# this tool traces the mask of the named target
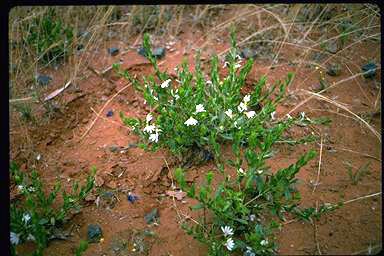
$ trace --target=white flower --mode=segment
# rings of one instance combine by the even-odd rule
[[[255,116],[256,115],[255,111],[250,111],[245,113],[248,118],[251,118]]]
[[[145,99],[143,103],[145,104],[143,105],[145,105],[147,101]]]
[[[13,232],[10,232],[10,239],[11,243],[16,245],[19,244],[20,236],[20,234],[17,234]]]
[[[27,238],[27,240],[34,241],[35,241],[35,237],[31,234],[29,234]]]
[[[247,104],[250,100],[250,95],[246,95],[243,99],[244,103]]]
[[[229,110],[225,111],[225,113],[229,118],[233,118],[233,114],[231,109],[227,109]]]
[[[219,85],[223,85],[223,81],[221,81],[220,80]]]
[[[148,125],[150,126],[147,125],[143,130],[144,132],[151,133],[155,130],[155,125]]]
[[[34,192],[35,190],[35,188],[31,186],[31,187],[28,188],[29,193],[30,192]]]
[[[263,240],[259,243],[264,246],[268,244],[268,241],[267,240]]]
[[[233,238],[228,238],[227,242],[224,244],[228,249],[230,252],[234,247],[234,243],[232,239]]]
[[[256,216],[253,214],[249,216],[251,221],[253,222],[254,221]]]
[[[235,64],[234,68],[236,69],[240,67],[242,66],[239,64]]]
[[[276,113],[276,111],[275,111],[271,113],[271,120],[272,120],[276,119],[274,117]]]
[[[23,214],[22,220],[26,223],[31,219],[31,216],[28,214]]]
[[[146,122],[148,123],[152,120],[152,116],[149,112],[146,117]]]
[[[169,79],[165,81],[161,84],[161,88],[165,88],[169,86],[169,84],[171,81],[171,79]]]
[[[208,80],[207,82],[206,80],[206,83],[212,85],[212,81]]]
[[[293,118],[289,115],[291,114],[286,114],[286,116],[288,119],[292,119]]]
[[[238,107],[239,112],[242,112],[247,109],[247,107],[245,103],[241,102],[239,106]]]
[[[21,191],[23,191],[24,187],[25,186],[19,185],[18,184],[18,189]]]
[[[263,170],[258,170],[257,172],[258,174],[262,174],[263,172]]]
[[[203,105],[202,104],[198,104],[197,106],[196,104],[196,113],[202,112],[206,112],[206,110],[205,110]]]
[[[188,120],[183,123],[186,124],[187,126],[194,125],[195,125],[199,122],[191,116]]]
[[[159,99],[155,96],[152,97],[157,101]]]
[[[224,126],[221,125],[219,128],[220,130],[224,130]]]
[[[235,128],[241,129],[241,127],[239,126],[237,126],[237,121],[235,121],[234,124]]]
[[[38,162],[41,158],[41,155],[39,153],[38,156],[37,155],[36,159]]]
[[[180,96],[176,94],[175,97],[176,101],[177,100],[181,97]]]
[[[245,175],[245,173],[243,169],[241,168],[240,167],[237,171],[239,175],[242,174],[240,175]]]
[[[223,68],[224,68],[231,63],[227,62],[226,60],[223,66]]]
[[[223,227],[221,227],[222,230],[224,234],[224,236],[233,235],[233,229],[231,227],[227,226]]]
[[[255,256],[255,253],[252,252],[252,248],[248,246],[247,247],[246,255],[253,256]]]
[[[144,85],[146,89],[148,86],[147,84]]]
[[[240,59],[242,59],[240,55],[236,55],[236,59],[242,60]]]
[[[158,131],[160,129],[156,129],[156,133],[150,135],[149,138],[150,141],[155,142],[157,143],[158,141],[159,136]]]

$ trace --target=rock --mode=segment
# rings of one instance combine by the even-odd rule
[[[102,235],[102,231],[101,227],[97,224],[89,224],[87,228],[87,238],[90,244],[91,243],[96,243],[100,242],[101,237]]]
[[[366,78],[373,79],[376,75],[376,64],[372,63],[367,63],[369,64],[365,64],[361,66],[362,72],[366,74],[363,74],[364,78]]]
[[[137,51],[139,55],[143,55],[141,56],[147,57],[147,52],[145,48],[141,47],[140,48],[139,47]]]
[[[327,51],[334,54],[339,50],[339,48],[338,44],[336,40],[331,40],[329,41],[328,42],[326,48]]]
[[[118,152],[119,147],[118,146],[113,144],[113,146],[112,144],[109,148],[110,151],[114,153]]]
[[[50,81],[51,79],[52,81],[52,77],[50,76],[43,75],[39,75],[37,78],[37,82],[41,85],[47,86]]]
[[[165,48],[162,47],[154,49],[153,54],[155,58],[160,59],[164,57],[165,55]]]
[[[153,55],[156,59],[160,59],[164,57],[165,55],[165,48],[161,47],[159,48],[154,49],[152,53]],[[148,54],[145,48],[141,47],[137,49],[137,51],[139,55],[141,55],[145,57],[149,56],[148,55]]]
[[[108,117],[112,117],[113,115],[113,111],[111,110],[107,112],[106,115]]]
[[[257,56],[257,51],[255,50],[253,50],[249,48],[244,48],[241,52],[241,56],[244,58],[248,59],[249,58],[256,58]]]
[[[331,76],[336,76],[340,75],[341,71],[341,65],[338,63],[332,63],[327,66],[327,70],[326,73]]]
[[[119,49],[117,48],[111,47],[113,48],[109,48],[107,49],[108,53],[112,56],[116,56],[119,52]]]
[[[153,222],[158,218],[160,217],[159,213],[157,208],[153,208],[150,213],[145,214],[144,219],[146,220],[147,224],[149,224]]]
[[[139,199],[138,196],[135,195],[129,192],[127,198],[130,203],[133,203]]]
[[[79,51],[83,49],[84,47],[85,46],[81,43],[77,45],[76,49]]]

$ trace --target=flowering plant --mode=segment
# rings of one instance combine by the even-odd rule
[[[206,184],[200,184],[197,192],[195,184],[190,185],[186,184],[184,171],[180,168],[176,168],[175,175],[182,189],[188,192],[188,196],[200,202],[191,208],[198,210],[203,208],[203,214],[198,224],[191,226],[184,223],[183,228],[200,241],[208,244],[208,255],[228,255],[234,252],[241,252],[245,255],[269,255],[276,252],[277,245],[273,236],[274,230],[280,226],[276,221],[268,222],[262,219],[266,209],[284,221],[287,212],[299,215],[303,213],[297,206],[300,195],[294,186],[296,173],[315,156],[315,151],[310,151],[303,155],[295,164],[272,173],[265,161],[274,156],[273,146],[280,140],[285,132],[294,125],[304,126],[319,123],[302,114],[297,117],[276,117],[276,106],[283,98],[286,88],[293,82],[293,74],[289,73],[285,81],[279,81],[265,90],[267,78],[264,76],[254,85],[251,93],[243,95],[240,90],[246,86],[246,78],[252,67],[253,60],[243,61],[237,54],[235,33],[232,29],[231,36],[232,47],[223,68],[228,68],[229,72],[225,78],[220,78],[219,61],[217,56],[212,56],[209,76],[202,73],[198,51],[196,60],[195,71],[191,73],[186,63],[176,67],[177,79],[158,69],[156,60],[150,51],[148,34],[144,36],[144,46],[148,52],[148,57],[155,70],[156,77],[143,78],[144,86],[126,71],[122,73],[116,65],[116,70],[132,81],[135,88],[143,92],[145,102],[152,109],[147,115],[145,122],[139,119],[129,118],[121,114],[122,121],[132,128],[146,143],[144,147],[151,147],[153,151],[161,146],[182,157],[192,150],[205,150],[213,153],[215,161],[224,179],[214,190],[212,186],[213,172],[206,174]],[[222,158],[222,148],[225,143],[231,144],[235,160],[226,160]],[[226,173],[225,163],[236,169],[235,179]],[[306,137],[289,143],[306,143],[314,137]],[[213,220],[208,223],[206,215],[207,211],[212,214]]]
[[[10,169],[11,179],[21,194],[21,199],[12,200],[10,206],[10,233],[11,251],[12,255],[16,255],[16,245],[24,243],[28,241],[34,242],[37,246],[36,250],[33,255],[43,255],[43,250],[48,246],[48,241],[54,238],[54,230],[60,227],[68,220],[67,216],[70,209],[80,209],[80,204],[85,198],[94,186],[94,179],[95,171],[94,167],[91,173],[87,178],[86,184],[80,187],[76,180],[72,185],[72,189],[71,193],[67,193],[65,189],[61,189],[61,182],[57,181],[53,190],[46,196],[42,183],[36,171],[33,171],[30,177],[20,170],[15,163],[11,163]],[[55,202],[57,194],[61,191],[64,202],[56,208],[52,207]]]

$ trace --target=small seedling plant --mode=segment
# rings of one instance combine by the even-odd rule
[[[70,209],[80,210],[81,203],[94,187],[94,182],[95,168],[92,168],[91,173],[87,176],[86,183],[80,187],[78,181],[74,181],[72,185],[72,190],[69,194],[64,188],[62,189],[60,180],[56,182],[54,188],[50,193],[46,194],[45,190],[37,172],[33,170],[30,175],[20,170],[16,164],[12,162],[10,168],[10,179],[21,193],[21,198],[11,201],[10,208],[10,227],[11,255],[16,255],[16,245],[25,243],[29,241],[36,243],[36,249],[32,255],[43,255],[43,251],[48,245],[49,240],[54,239],[54,229],[59,228],[68,221],[68,214]],[[59,191],[62,195],[63,201],[58,207],[53,207]]]
[[[240,89],[247,85],[245,80],[253,65],[252,58],[245,62],[237,53],[235,30],[231,29],[231,47],[223,67],[219,63],[218,57],[214,55],[211,60],[209,77],[202,73],[199,52],[197,53],[194,73],[191,72],[187,63],[183,63],[175,68],[177,78],[172,77],[165,72],[160,71],[151,51],[148,33],[144,35],[143,46],[147,53],[147,57],[154,67],[155,76],[143,77],[143,84],[126,71],[121,71],[119,65],[115,65],[115,70],[132,82],[134,88],[142,92],[145,100],[151,109],[144,120],[128,117],[120,113],[123,122],[139,135],[143,142],[142,146],[146,149],[156,150],[160,148],[166,148],[181,159],[191,152],[206,151],[212,154],[222,180],[215,188],[212,186],[215,175],[211,170],[206,176],[204,185],[186,184],[184,169],[176,168],[175,175],[181,188],[188,192],[188,196],[200,202],[191,208],[202,211],[202,217],[197,221],[183,224],[183,228],[201,242],[208,245],[208,255],[269,255],[277,252],[277,246],[274,236],[275,230],[281,227],[277,220],[285,220],[288,213],[298,216],[302,211],[307,219],[319,212],[298,209],[300,195],[295,186],[297,180],[295,176],[302,167],[315,157],[315,151],[311,150],[300,157],[296,163],[273,172],[265,162],[276,154],[272,146],[282,139],[285,131],[295,125],[303,126],[325,122],[322,120],[312,120],[302,113],[296,117],[287,116],[280,118],[275,117],[276,106],[282,101],[287,87],[292,83],[294,75],[289,72],[285,81],[278,81],[270,87],[266,88],[267,77],[263,76],[253,87],[250,94],[243,95]],[[230,144],[235,160],[223,159],[223,147]],[[293,141],[296,144],[314,140],[312,136]],[[222,79],[219,74],[221,68],[228,68],[228,75]],[[228,168],[236,169],[235,176],[229,175]],[[265,212],[270,215],[269,221],[264,220]],[[208,221],[207,215],[214,217]]]

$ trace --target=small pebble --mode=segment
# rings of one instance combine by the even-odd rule
[[[154,49],[153,54],[155,58],[160,59],[164,57],[165,55],[165,48],[162,47]]]
[[[106,115],[108,117],[112,117],[113,115],[113,111],[108,111]]]
[[[49,84],[50,80],[52,80],[52,77],[50,76],[43,75],[39,75],[37,78],[37,82],[40,84],[45,86]]]
[[[119,49],[117,48],[111,47],[113,48],[109,48],[107,49],[108,53],[112,56],[116,56],[119,52]]]
[[[373,79],[376,75],[376,64],[372,63],[367,63],[369,64],[365,64],[361,66],[362,72],[367,74],[363,74],[364,78],[366,78]]]
[[[133,203],[138,200],[138,196],[137,196],[133,194],[129,193],[127,197],[129,202],[132,203]]]
[[[338,63],[332,63],[327,66],[327,70],[326,73],[331,76],[336,76],[340,75],[341,71],[341,65]]]
[[[100,240],[102,235],[102,231],[100,226],[97,224],[89,224],[87,230],[87,238],[90,244],[91,243],[98,243]]]
[[[257,56],[257,52],[258,51],[247,48],[244,48],[241,52],[241,56],[244,58],[248,59],[249,58],[256,58]]]

